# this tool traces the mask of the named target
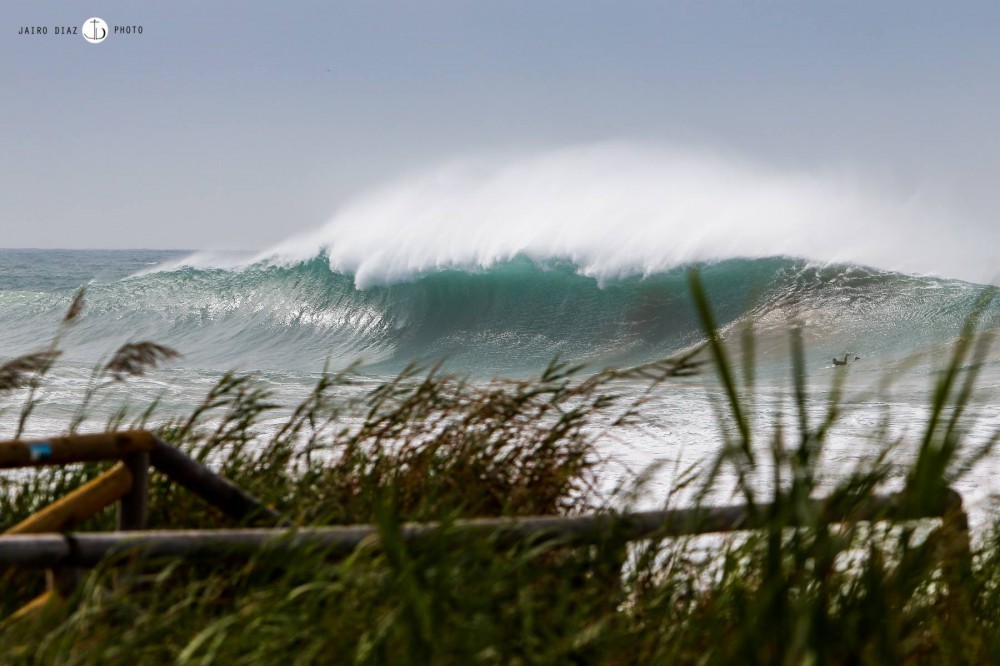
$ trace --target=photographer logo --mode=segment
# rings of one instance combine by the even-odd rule
[[[129,37],[141,36],[145,30],[141,24],[116,24],[110,25],[103,18],[93,17],[86,20],[80,28],[68,22],[51,25],[17,25],[17,34],[24,37],[36,37],[52,35],[57,37],[82,35],[87,42],[93,44],[101,43],[113,35],[116,39],[120,36]]]
[[[101,18],[94,17],[87,20],[83,25],[81,31],[85,40],[93,44],[100,43],[105,40],[108,35],[108,24]]]

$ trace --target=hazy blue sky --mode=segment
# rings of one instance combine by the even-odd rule
[[[634,2],[548,1],[180,2],[24,1],[8,8],[0,35],[0,180],[0,247],[262,248],[327,220],[352,194],[379,182],[456,156],[540,150],[610,140],[710,146],[790,169],[826,164],[871,175],[901,192],[928,192],[955,207],[959,230],[996,229],[1000,205],[1000,2]],[[113,25],[142,25],[142,36],[112,36],[101,45],[51,33],[54,25],[78,26],[94,15]],[[18,36],[21,25],[48,26],[48,36]]]

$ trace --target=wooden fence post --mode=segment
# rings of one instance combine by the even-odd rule
[[[149,471],[150,460],[148,452],[131,453],[122,460],[130,472],[132,477],[131,489],[121,499],[119,505],[118,528],[121,531],[146,529],[148,510]]]
[[[942,571],[949,588],[949,594],[956,600],[963,598],[965,589],[972,577],[972,556],[968,517],[964,509],[961,494],[949,489],[942,515],[942,521],[939,530],[940,539],[938,548],[942,563]]]

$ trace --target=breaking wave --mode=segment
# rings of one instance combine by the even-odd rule
[[[185,365],[196,367],[317,371],[328,358],[335,367],[359,360],[372,369],[395,369],[413,360],[447,358],[456,366],[486,373],[533,371],[556,356],[597,365],[630,363],[662,356],[696,343],[701,336],[688,291],[685,266],[643,276],[625,277],[601,283],[563,260],[540,262],[522,256],[484,268],[436,270],[406,282],[358,288],[356,275],[331,270],[329,255],[320,254],[290,266],[263,262],[238,268],[173,268],[89,286],[87,311],[66,341],[73,357],[94,360],[120,342],[148,337],[173,346],[185,353]],[[793,326],[804,326],[818,360],[841,348],[876,356],[904,354],[956,334],[983,287],[960,281],[907,275],[844,264],[817,264],[784,256],[755,259],[732,259],[704,264],[701,271],[721,325],[728,326],[751,318],[759,334],[781,337]],[[0,342],[10,355],[32,349],[53,329],[72,292],[64,289],[46,292],[0,291]]]
[[[1000,240],[948,234],[941,212],[915,196],[888,198],[866,184],[832,171],[788,172],[717,153],[605,144],[518,158],[466,160],[399,180],[349,200],[323,228],[288,240],[260,254],[243,256],[197,253],[92,283],[86,313],[67,341],[75,358],[94,359],[126,339],[152,338],[180,349],[191,367],[315,371],[329,358],[335,366],[360,360],[372,368],[396,368],[412,360],[447,358],[454,364],[483,373],[532,371],[557,356],[595,364],[628,363],[663,356],[700,340],[686,281],[687,266],[700,265],[721,325],[750,320],[764,337],[782,337],[790,326],[803,326],[818,361],[846,350],[877,356],[904,355],[955,335],[983,286],[929,274],[980,280]],[[0,340],[6,356],[27,351],[52,330],[69,299],[75,258],[52,253],[14,257],[25,278],[5,286],[0,274]],[[104,267],[118,264],[127,254],[95,258]]]

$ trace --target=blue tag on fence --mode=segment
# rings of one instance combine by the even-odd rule
[[[30,460],[33,462],[44,461],[50,458],[52,454],[52,444],[45,442],[29,445]]]

